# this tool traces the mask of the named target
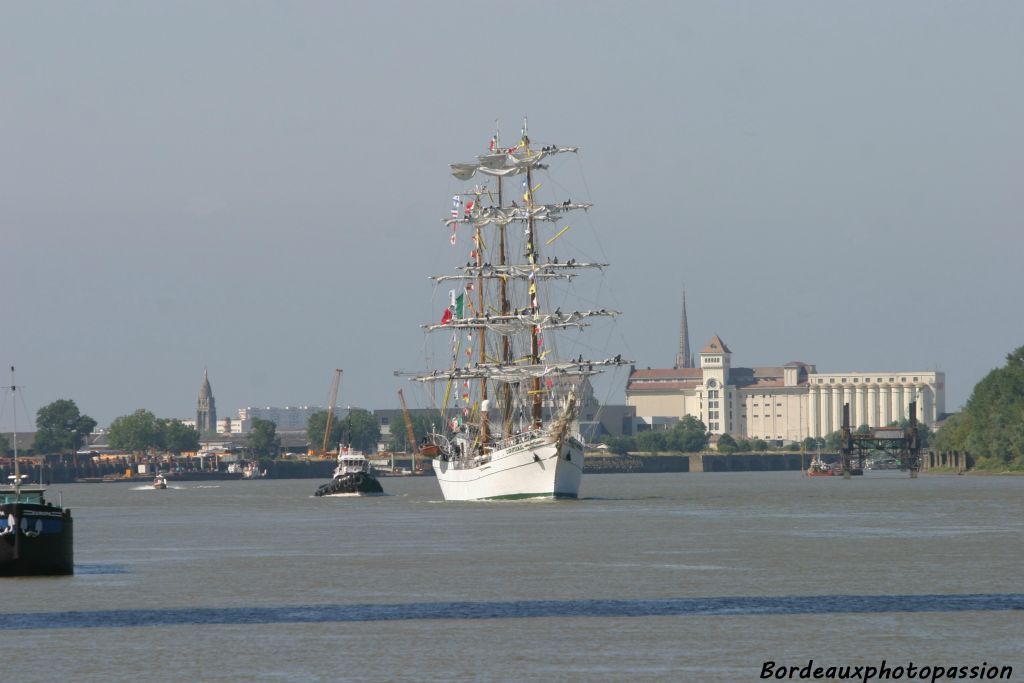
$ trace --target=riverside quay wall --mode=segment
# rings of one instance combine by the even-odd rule
[[[713,453],[657,455],[633,453],[625,455],[610,455],[587,453],[584,470],[588,473],[600,474],[605,473],[710,472],[776,471],[789,470],[798,471],[808,466],[812,456],[808,454],[769,452],[757,453],[719,454]],[[921,472],[937,471],[941,473],[952,471],[963,473],[974,468],[974,458],[967,452],[944,452],[926,451],[921,453]],[[839,461],[839,454],[829,453],[818,456],[825,462],[831,464]]]
[[[772,453],[741,454],[675,454],[655,455],[632,453],[625,455],[609,455],[588,453],[585,462],[585,472],[592,473],[722,472],[789,470],[798,471],[801,467],[800,453]],[[47,484],[110,481],[135,481],[151,479],[155,471],[163,471],[170,479],[219,478],[228,479],[241,478],[241,474],[194,469],[188,458],[175,463],[146,462],[145,474],[140,472],[140,459],[132,456],[99,460],[83,458],[49,456],[44,460],[22,460],[21,472],[28,475],[26,482]],[[259,468],[271,479],[300,478],[330,479],[336,463],[334,459],[317,461],[299,460],[260,460]],[[0,460],[0,477],[4,482],[13,471],[13,462]],[[822,456],[828,462],[838,456]],[[410,464],[407,459],[396,464]]]
[[[707,453],[663,455],[638,454],[632,453],[625,455],[604,455],[588,454],[585,461],[584,472],[597,474],[608,473],[709,472],[775,471],[789,470],[797,471],[801,469],[801,453],[746,453],[724,454]],[[804,455],[804,467],[811,456]],[[829,460],[839,456],[826,456],[822,459]]]
[[[170,481],[242,479],[242,473],[229,473],[223,465],[220,469],[201,468],[198,464],[198,458],[176,458],[166,462],[156,459],[148,459],[131,456],[97,459],[87,457],[77,458],[70,456],[47,456],[23,459],[20,463],[20,474],[26,475],[25,484],[41,484],[45,485],[76,482],[150,481],[156,471],[162,472]],[[259,469],[266,473],[267,478],[284,479],[308,478],[313,479],[330,479],[338,462],[332,458],[323,460],[259,460]],[[7,459],[0,461],[0,481],[6,482],[13,473],[13,463]]]
[[[809,464],[812,455],[786,452],[719,454],[714,453],[653,455],[636,453],[621,455],[591,453],[586,455],[585,470],[588,474],[619,473],[784,471],[798,471]],[[21,464],[21,473],[28,475],[26,483],[54,484],[81,481],[137,480],[150,478],[157,469],[181,480],[196,478],[241,478],[240,474],[202,470],[148,461],[146,475],[139,472],[140,459],[132,457],[120,458],[98,462],[88,458],[77,460],[67,457],[48,456],[45,462],[26,458]],[[302,460],[260,460],[259,467],[269,479],[304,478],[320,479],[330,478],[337,463],[332,459],[314,461]],[[939,453],[929,451],[921,453],[921,471],[962,472],[970,470],[975,464],[970,454],[961,452]],[[8,481],[8,476],[13,474],[13,464],[9,458],[0,460],[0,481]],[[829,464],[838,461],[838,454],[821,454],[821,459]],[[410,470],[412,463],[406,455],[395,464]],[[134,477],[125,477],[126,472],[132,472]],[[428,466],[426,474],[432,474]]]

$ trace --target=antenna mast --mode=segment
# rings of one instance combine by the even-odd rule
[[[15,496],[20,495],[20,490],[21,478],[19,465],[17,427],[16,409],[17,399],[16,392],[17,388],[14,380],[15,366],[10,366],[11,376],[11,383],[12,401],[13,437],[14,443],[13,447],[14,461],[14,473],[13,477],[14,481]]]

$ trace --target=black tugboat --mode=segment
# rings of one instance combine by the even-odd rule
[[[383,488],[377,479],[372,475],[370,466],[368,461],[363,455],[350,453],[344,447],[338,455],[338,463],[331,481],[319,487],[315,493],[316,496],[344,495],[378,495],[383,494]]]
[[[16,416],[15,411],[14,451],[14,474],[10,477],[13,481],[11,485],[0,490],[0,577],[11,576],[73,575],[73,522],[70,510],[48,502],[44,498],[45,489],[41,487],[22,487],[21,482],[24,477],[20,472],[17,445]],[[12,366],[12,382],[10,389],[13,397],[17,387],[13,380],[14,370]]]

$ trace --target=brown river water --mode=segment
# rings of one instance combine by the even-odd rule
[[[4,681],[118,681],[757,681],[770,660],[776,666],[828,666],[1013,667],[1013,681],[1024,679],[1024,477],[924,475],[912,480],[905,473],[886,471],[855,478],[806,478],[795,472],[587,475],[578,501],[445,503],[432,478],[382,478],[387,496],[313,498],[319,480],[179,482],[162,491],[125,483],[59,485],[48,494],[72,508],[76,522],[76,575],[72,577],[0,579],[0,643]],[[837,672],[826,680],[854,680]]]

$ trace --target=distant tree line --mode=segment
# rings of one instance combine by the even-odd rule
[[[139,453],[155,450],[160,450],[178,454],[199,449],[199,434],[196,429],[177,420],[158,418],[148,410],[140,409],[131,414],[115,418],[109,429],[109,444],[112,448]],[[82,413],[74,401],[69,399],[59,399],[37,410],[36,431],[32,446],[33,452],[41,454],[74,453],[86,445],[88,436],[97,425],[96,420]],[[11,446],[6,438],[0,436],[0,452],[10,452]]]
[[[199,433],[195,428],[175,419],[158,418],[151,412],[144,409],[137,409],[134,413],[116,418],[110,425],[108,435],[109,445],[113,448],[138,453],[157,450],[177,454],[199,450]]]
[[[390,427],[390,434],[389,449],[396,452],[409,452],[410,448],[407,433],[407,428],[403,417],[401,422],[393,422]],[[433,419],[425,414],[410,414],[410,420],[413,426],[413,431],[416,444],[421,444],[425,436],[431,432],[434,427],[441,419],[438,415]]]
[[[991,371],[976,385],[963,411],[947,419],[934,438],[934,449],[942,451],[967,451],[975,457],[976,468],[984,470],[1024,470],[1024,345],[1007,355],[1006,366]]]
[[[345,445],[359,451],[368,452],[375,450],[380,438],[380,428],[372,414],[364,409],[352,409],[344,419],[333,419],[327,446],[329,451],[336,450],[339,445]],[[322,446],[328,411],[322,410],[310,416],[307,426],[307,436],[311,448],[318,449]]]
[[[623,454],[631,452],[657,453],[662,452],[700,452],[708,449],[710,438],[702,421],[690,416],[684,416],[671,430],[645,431],[633,436],[609,436],[598,439],[614,453]],[[807,437],[800,443],[795,442],[780,446],[776,446],[763,439],[735,437],[729,434],[719,435],[715,448],[719,453],[752,453],[772,451],[798,452],[802,449],[809,454],[818,451],[835,452],[839,450],[841,431],[837,430],[819,438]],[[925,424],[919,424],[918,429],[922,447],[927,446],[932,432]],[[854,433],[869,434],[873,430],[867,425],[861,425]],[[889,423],[904,430],[909,424],[909,420]]]
[[[692,416],[686,415],[669,430],[652,430],[640,432],[635,436],[606,437],[604,442],[612,453],[624,454],[633,451],[641,451],[650,453],[667,452],[698,452],[704,450],[707,445],[709,436],[703,422]]]
[[[83,445],[97,423],[94,419],[81,413],[74,401],[69,399],[59,399],[37,410],[36,425],[36,432],[32,448],[38,453],[52,453],[75,452]]]
[[[130,414],[118,417],[111,424],[108,431],[108,442],[111,448],[137,453],[160,451],[177,454],[198,451],[200,447],[200,434],[195,428],[175,419],[157,418],[151,411],[139,409]],[[74,452],[81,448],[97,423],[91,417],[81,414],[74,400],[60,399],[40,409],[37,414],[37,429],[32,449],[38,453]],[[333,450],[341,443],[366,452],[374,450],[380,438],[380,430],[374,417],[366,410],[353,410],[343,419],[333,422],[328,446]],[[247,439],[247,449],[252,456],[263,458],[274,458],[280,453],[280,438],[276,433],[276,425],[272,421],[254,418]],[[321,411],[311,416],[307,432],[311,444],[322,444],[327,411]],[[0,452],[7,453],[12,449],[7,437],[0,435]],[[414,422],[419,439],[430,426]],[[399,438],[402,443],[406,440],[404,426]]]
[[[94,419],[81,413],[75,402],[69,399],[59,399],[37,410],[36,419],[36,431],[31,448],[34,452],[42,454],[73,453],[82,447],[97,423]],[[8,454],[13,452],[13,446],[5,436],[0,435],[0,453]]]
[[[250,454],[258,458],[273,458],[279,454],[280,446],[280,438],[276,433],[276,422],[259,418],[253,418],[247,440],[247,447]]]

